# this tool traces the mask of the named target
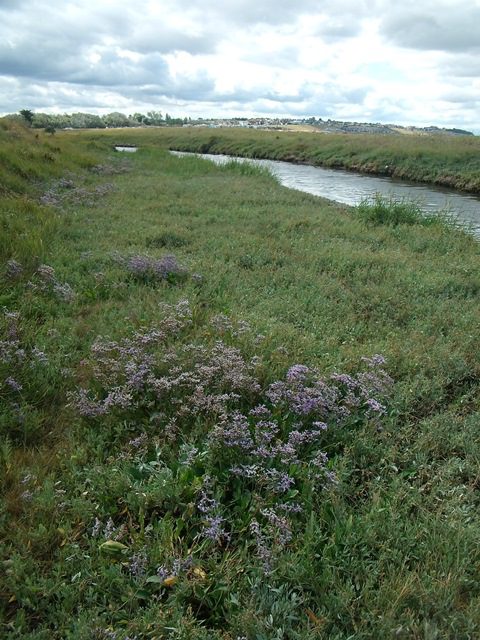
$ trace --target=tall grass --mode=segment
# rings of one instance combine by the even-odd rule
[[[447,220],[446,216],[429,214],[423,212],[420,204],[410,200],[384,196],[377,194],[372,198],[363,199],[356,208],[356,212],[359,218],[365,222],[380,225],[388,225],[392,226],[405,225],[419,225],[430,226],[434,224],[445,224]]]

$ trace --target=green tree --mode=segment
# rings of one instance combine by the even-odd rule
[[[111,128],[120,127],[128,127],[131,123],[127,116],[122,113],[118,112],[113,112],[103,116],[102,119],[103,123],[108,127],[113,127]]]
[[[27,122],[31,125],[33,120],[34,114],[35,113],[31,110],[27,109],[23,109],[19,111],[20,114],[24,119]]]
[[[148,122],[149,124],[158,126],[164,124],[164,122],[162,114],[160,111],[149,111],[147,114]]]

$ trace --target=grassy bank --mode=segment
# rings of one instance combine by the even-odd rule
[[[221,167],[193,158],[173,158],[146,132],[122,132],[120,142],[143,141],[141,152],[126,156],[111,151],[112,132],[33,137],[27,130],[3,131],[9,151],[0,166],[9,187],[3,198],[1,260],[0,425],[3,504],[1,520],[1,633],[8,638],[183,638],[227,639],[472,638],[479,636],[478,477],[479,440],[478,243],[462,232],[397,211],[395,217],[337,206],[312,196],[284,189],[267,173],[235,163]],[[29,154],[29,170],[24,172],[17,159]]]
[[[414,136],[386,136],[367,134],[320,134],[280,131],[276,132],[255,130],[192,128],[162,128],[154,130],[116,131],[103,132],[106,137],[126,140],[148,145],[158,143],[179,150],[206,153],[221,153],[256,158],[263,158],[345,169],[449,187],[473,193],[480,193],[480,137]]]

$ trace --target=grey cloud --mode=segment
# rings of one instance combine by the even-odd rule
[[[476,105],[480,105],[480,97],[477,91],[471,88],[461,88],[459,87],[445,92],[440,96],[441,100],[454,104],[457,104],[467,106],[470,108]]]
[[[0,0],[0,11],[3,10],[15,10],[21,7],[22,5],[26,4],[27,0]]]
[[[383,34],[394,43],[400,46],[414,49],[458,52],[480,49],[480,38],[478,26],[480,22],[480,7],[471,5],[471,3],[461,2],[454,7],[450,4],[429,2],[419,6],[416,1],[401,5],[384,16],[381,29]]]
[[[329,17],[324,23],[317,28],[316,35],[328,41],[334,41],[353,37],[359,34],[361,30],[361,21],[353,14],[352,13],[339,17],[335,16]]]
[[[154,52],[168,53],[174,51],[185,51],[191,54],[202,54],[211,53],[215,51],[217,43],[210,33],[205,33],[198,35],[192,35],[176,30],[168,29],[166,25],[161,26],[149,26],[144,29],[140,27],[134,30],[134,34],[123,41],[123,45],[130,50],[144,54]]]
[[[239,25],[249,25],[261,23],[275,25],[282,24],[304,13],[316,10],[321,3],[316,0],[300,0],[294,4],[291,0],[265,0],[261,1],[255,0],[224,0],[221,4],[216,0],[204,0],[197,9],[187,0],[180,0],[179,3],[185,11],[193,11],[199,20],[221,22]]]
[[[449,57],[443,62],[442,69],[444,73],[456,79],[459,78],[473,78],[477,79],[480,75],[480,60],[478,56],[472,55],[465,54],[461,55],[458,55],[454,57]]]
[[[239,28],[259,24],[264,24],[277,26],[283,24],[291,24],[303,15],[325,15],[333,18],[338,15],[342,19],[347,16],[353,21],[372,14],[380,0],[299,0],[295,3],[290,0],[225,0],[221,3],[216,0],[203,0],[197,9],[190,0],[177,0],[177,4],[182,10],[197,17],[200,25],[211,21],[215,24],[223,23]]]

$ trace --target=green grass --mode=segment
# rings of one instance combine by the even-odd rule
[[[467,234],[440,222],[425,224],[412,209],[383,201],[352,209],[283,188],[265,172],[237,162],[223,167],[194,158],[173,158],[166,150],[176,132],[74,132],[36,139],[27,131],[6,128],[2,132],[10,154],[2,169],[10,187],[2,202],[1,270],[14,258],[25,270],[1,281],[0,307],[18,315],[0,318],[0,339],[16,346],[13,360],[0,351],[0,458],[3,507],[1,511],[0,636],[8,638],[133,638],[278,639],[474,638],[480,636],[478,518],[480,390],[478,296],[480,291],[478,243]],[[284,499],[301,501],[305,511],[292,518],[293,539],[278,550],[273,572],[265,577],[249,525],[274,500],[266,488],[230,479],[228,451],[209,449],[208,438],[221,419],[208,408],[188,413],[197,400],[187,386],[155,396],[151,386],[128,407],[119,406],[96,418],[81,417],[74,397],[80,387],[103,398],[123,381],[118,344],[156,326],[167,333],[166,341],[140,347],[155,358],[156,371],[167,377],[176,362],[187,378],[193,370],[207,376],[217,341],[238,349],[240,361],[253,364],[260,391],[239,382],[238,399],[227,400],[247,413],[272,381],[283,379],[289,366],[302,362],[328,376],[336,371],[353,375],[362,370],[361,357],[382,353],[394,385],[381,423],[359,410],[346,423],[331,421],[321,443],[339,483],[324,489],[314,484],[302,463],[291,468],[299,492]],[[232,538],[217,545],[202,538],[198,494],[207,472]],[[128,269],[128,259],[143,255],[156,262],[172,252],[189,271],[184,279],[140,279]],[[230,391],[232,373],[244,367],[231,355],[209,384],[211,395]],[[172,573],[172,562],[191,555],[194,564],[166,583],[155,573],[162,564]],[[167,307],[188,298],[192,312],[182,329],[176,328]],[[16,147],[36,153],[28,179],[15,168]],[[117,142],[141,142],[141,151],[125,157],[112,151],[111,134]],[[125,549],[100,546],[115,535],[103,532],[109,518]],[[112,361],[90,350],[100,337],[115,356]],[[129,567],[145,553],[146,575],[134,578]],[[180,465],[192,445],[201,451],[191,466]],[[57,161],[44,166],[43,153],[55,144]],[[282,428],[290,429],[297,418],[282,413]],[[44,193],[53,194],[56,206],[40,204]],[[54,268],[53,276],[37,270],[42,262]],[[102,522],[102,535],[93,537],[96,517]],[[6,382],[10,376],[23,386],[19,392]],[[276,137],[259,135],[256,144],[266,144]],[[147,438],[138,447],[128,443],[142,434]],[[44,364],[34,347],[48,356]]]

